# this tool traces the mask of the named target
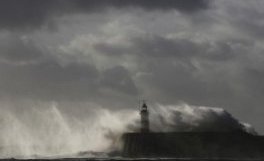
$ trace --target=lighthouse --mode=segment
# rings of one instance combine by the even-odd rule
[[[144,101],[140,109],[141,123],[141,132],[144,133],[149,132],[149,115],[148,108],[145,102]]]

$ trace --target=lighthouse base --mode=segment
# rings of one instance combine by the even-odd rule
[[[228,133],[222,132],[221,133],[215,132],[172,132],[170,133],[125,133],[122,138],[123,142],[123,148],[122,155],[125,157],[178,157],[188,158],[192,157],[197,158],[264,158],[264,136],[257,136],[242,132],[232,132]]]

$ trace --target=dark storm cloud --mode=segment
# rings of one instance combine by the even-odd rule
[[[160,101],[171,102],[182,100],[192,103],[198,103],[211,105],[212,101],[214,105],[232,102],[233,94],[234,90],[225,79],[213,79],[210,81],[203,81],[208,78],[215,74],[205,71],[204,78],[199,77],[200,70],[191,61],[203,61],[207,63],[222,63],[233,60],[237,57],[241,50],[232,48],[233,44],[244,47],[249,46],[250,48],[253,44],[246,41],[231,40],[219,41],[214,41],[199,43],[188,39],[178,38],[169,38],[159,35],[153,35],[149,36],[144,34],[126,40],[130,45],[127,47],[120,44],[116,45],[103,40],[94,44],[95,55],[102,53],[107,57],[119,57],[125,55],[133,55],[140,59],[136,62],[139,66],[138,72],[145,72],[151,74],[140,77],[140,81],[149,83],[147,85],[160,91],[158,95],[153,94],[152,97]],[[41,51],[34,42],[28,40],[20,36],[10,34],[5,36],[0,44],[2,52],[0,54],[0,60],[8,60],[2,63],[0,72],[3,77],[0,82],[3,96],[7,95],[19,97],[24,97],[54,100],[58,99],[67,100],[82,100],[94,98],[104,95],[106,90],[109,94],[120,93],[124,95],[135,96],[139,95],[137,86],[132,78],[133,74],[128,71],[125,67],[118,65],[99,71],[95,66],[84,63],[73,62],[62,66],[56,58],[52,57],[50,51]],[[41,60],[35,63],[30,60]],[[22,66],[19,62],[26,62]],[[207,67],[213,69],[211,65]],[[143,91],[149,89],[139,89]]]
[[[176,9],[185,12],[194,12],[202,9],[206,9],[208,6],[208,0],[161,0],[163,1],[157,0],[107,0],[100,0],[102,1],[90,0],[86,1],[82,0],[78,0],[74,2],[74,4],[79,7],[78,8],[86,10],[87,8],[90,9],[97,9],[103,7],[115,7],[119,8],[126,7],[139,7],[144,9],[155,10],[165,10]]]
[[[34,61],[39,60],[44,58],[44,55],[41,50],[39,50],[35,43],[34,43],[25,39],[21,38],[21,36],[14,34],[7,34],[4,36],[0,37],[0,47],[1,51],[0,56],[0,60],[3,61],[18,63],[25,62]]]
[[[135,38],[133,41],[135,45],[135,50],[138,49],[138,53],[142,55],[143,54],[149,54],[149,56],[156,57],[162,57],[166,56],[171,57],[188,57],[192,56],[196,54],[200,54],[199,47],[194,43],[188,40],[184,39],[168,39],[164,37],[160,36],[151,36],[149,37],[143,37]]]
[[[19,29],[20,27],[27,28],[37,27],[41,26],[44,21],[46,21],[49,16],[50,13],[54,11],[56,5],[57,1],[49,0],[41,1],[43,0],[1,0],[0,3],[0,27],[6,29],[12,29],[16,28]]]
[[[109,88],[116,93],[120,93],[128,95],[135,95],[137,90],[127,71],[120,67],[117,67],[104,72],[105,73],[100,73],[92,66],[88,65],[74,64],[63,66],[53,61],[47,61],[42,63],[34,64],[30,64],[17,66],[12,64],[7,64],[1,63],[1,70],[0,68],[1,78],[0,85],[1,91],[0,93],[1,97],[5,96],[9,97],[22,98],[32,98],[42,100],[68,100],[68,101],[94,99],[100,95],[100,89]],[[114,78],[112,74],[115,74]]]
[[[2,77],[0,84],[1,88],[1,96],[16,97],[33,98],[45,100],[54,100],[67,99],[72,98],[73,100],[78,98],[83,99],[83,97],[88,97],[88,91],[93,91],[96,86],[97,71],[93,67],[86,65],[70,65],[66,67],[61,66],[55,62],[50,61],[37,64],[31,64],[19,66],[10,65],[6,64],[1,64],[2,67],[0,72]]]
[[[174,65],[174,62],[169,59],[164,61],[164,60],[157,65],[154,65],[159,62],[148,63],[148,71],[152,73],[141,78],[145,82],[149,82],[151,86],[157,88],[161,94],[156,95],[152,98],[157,97],[154,99],[160,99],[161,97],[163,102],[176,102],[180,100],[195,102],[193,101],[205,100],[206,96],[204,95],[206,84],[200,79],[195,77],[195,73],[198,71],[190,65],[182,64],[184,65],[178,64]],[[162,99],[162,94],[168,96]]]
[[[28,29],[32,29],[40,27],[45,23],[49,24],[53,22],[53,17],[59,15],[75,13],[82,12],[94,12],[101,11],[110,7],[118,8],[131,7],[137,7],[148,10],[167,10],[176,9],[183,12],[189,13],[201,10],[208,8],[208,0],[182,0],[178,1],[172,0],[143,0],[145,1],[139,0],[82,0],[21,0],[0,0],[0,27],[4,29],[21,29],[19,28]]]
[[[131,38],[129,41],[130,45],[129,47],[125,47],[121,45],[110,44],[106,42],[101,42],[94,44],[94,48],[99,51],[107,55],[116,56],[128,53],[151,58],[175,58],[189,60],[192,58],[198,58],[211,60],[216,61],[225,61],[234,58],[240,51],[232,48],[232,44],[240,44],[244,46],[252,46],[252,44],[241,41],[235,40],[215,41],[198,43],[188,39],[178,38],[171,39],[163,36],[155,35],[142,35],[140,36]]]
[[[123,67],[119,66],[112,68],[107,70],[102,73],[102,77],[100,82],[104,89],[105,88],[110,88],[113,90],[119,90],[123,92],[125,94],[131,94],[136,95],[137,93],[137,89],[133,81],[130,76],[129,72]]]
[[[105,97],[114,93],[131,96],[137,94],[137,89],[128,70],[120,66],[107,69],[103,71],[98,71],[95,66],[89,64],[74,62],[65,65],[58,63],[60,62],[56,56],[58,53],[53,53],[49,50],[26,36],[19,34],[6,32],[0,35],[0,73],[1,77],[0,82],[0,98],[6,97],[15,98],[24,98],[44,100],[66,100],[70,101],[79,100],[84,100],[100,98],[96,96],[102,96],[102,92]],[[108,94],[104,94],[105,90],[107,90]]]
[[[220,78],[215,77],[212,81],[205,81],[209,79],[205,77],[211,77],[214,74],[206,74],[203,78],[199,74],[199,69],[195,68],[192,64],[180,62],[176,63],[172,60],[167,60],[159,63],[159,65],[155,65],[158,61],[153,64],[149,64],[149,68],[151,68],[151,74],[143,76],[141,79],[146,82],[149,82],[149,85],[153,87],[158,89],[159,94],[155,96],[153,94],[152,99],[158,99],[165,104],[169,102],[177,103],[178,101],[182,101],[187,102],[192,104],[212,106],[226,106],[233,101],[233,93],[234,89],[230,86],[228,80],[225,80],[224,75]]]
[[[101,53],[111,57],[118,56],[116,57],[127,55],[125,54],[133,55],[138,57],[139,71],[146,73],[139,77],[139,82],[144,83],[143,87],[149,98],[158,102],[161,102],[165,104],[176,103],[179,101],[184,101],[189,103],[199,105],[216,106],[229,107],[227,106],[238,107],[236,103],[238,101],[247,104],[249,98],[245,99],[245,95],[239,91],[244,87],[239,85],[244,84],[244,79],[235,78],[237,73],[233,73],[232,69],[237,68],[236,65],[228,65],[235,63],[248,54],[249,50],[248,49],[254,48],[254,43],[246,40],[229,39],[214,41],[210,41],[196,42],[192,40],[184,38],[168,38],[158,35],[144,35],[136,36],[126,41],[128,41],[129,46],[119,44],[117,45],[106,42],[102,42],[94,44],[94,48]],[[253,80],[257,80],[260,75],[256,75]],[[240,74],[247,77],[245,73],[238,73]],[[242,71],[245,69],[238,69],[238,72]],[[158,91],[157,93],[151,90]],[[238,85],[233,85],[237,83]]]
[[[264,78],[264,72],[263,68],[247,68],[243,71],[244,73],[242,74],[244,74],[242,79],[244,80],[244,84],[248,93],[250,93],[252,98],[259,99],[262,97],[264,89],[264,84],[263,86]],[[262,102],[262,99],[261,100]]]
[[[227,6],[222,6],[224,15],[223,13],[223,18],[227,20],[238,30],[240,30],[249,35],[254,39],[263,39],[264,34],[263,29],[263,24],[261,20],[263,17],[263,7],[264,3],[262,1],[254,0],[252,1],[245,1],[241,3],[242,5],[238,7],[236,3],[232,3],[225,5]],[[208,23],[213,23],[213,18],[210,22]],[[236,15],[237,16],[232,16],[232,15]]]

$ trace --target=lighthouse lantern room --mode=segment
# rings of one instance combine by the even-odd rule
[[[148,108],[145,102],[144,101],[140,109],[141,121],[141,132],[144,133],[149,132],[149,115]]]

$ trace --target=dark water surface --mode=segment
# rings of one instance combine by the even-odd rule
[[[219,159],[215,158],[63,158],[61,159],[0,159],[0,161],[264,161],[264,157],[263,159],[245,159],[227,158],[223,158]]]

